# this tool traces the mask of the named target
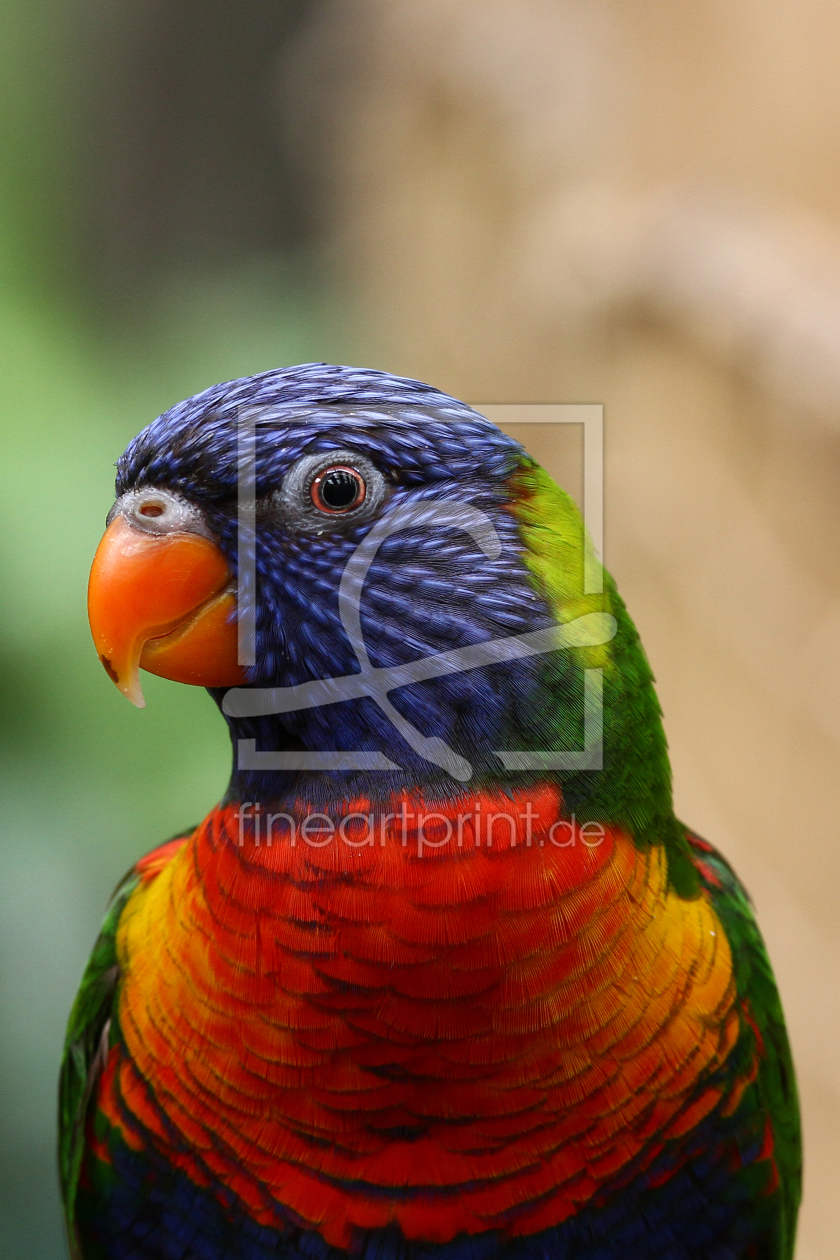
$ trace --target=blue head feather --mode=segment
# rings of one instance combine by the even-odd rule
[[[267,501],[300,458],[332,450],[359,451],[381,471],[389,488],[385,511],[421,505],[478,508],[491,521],[501,546],[497,557],[489,560],[469,534],[441,523],[397,532],[382,544],[365,582],[360,622],[372,664],[391,666],[447,650],[552,625],[553,618],[522,561],[522,544],[510,503],[509,479],[526,457],[520,445],[466,405],[426,384],[373,370],[310,364],[272,371],[218,385],[172,407],[133,440],[118,463],[117,493],[146,484],[177,490],[201,505],[233,568],[237,563],[236,523],[239,426],[244,415],[255,427],[255,479],[257,500]],[[280,519],[263,518],[257,531],[256,658],[251,685],[284,687],[354,673],[360,667],[339,616],[338,589],[346,564],[374,523],[326,525],[323,532],[298,532]],[[483,668],[402,688],[390,696],[397,709],[425,734],[442,738],[477,767],[499,776],[499,764],[487,750],[528,745],[539,708],[539,661],[532,661]],[[384,752],[404,769],[404,775],[376,776],[374,792],[435,778],[446,791],[448,776],[409,747],[373,700],[365,698],[265,718],[229,720],[234,738],[254,738],[258,749],[369,750]],[[308,787],[276,775],[232,783],[234,794],[278,796],[293,788],[322,796],[325,776],[316,776]],[[372,793],[370,780],[360,784],[345,773],[343,791]]]

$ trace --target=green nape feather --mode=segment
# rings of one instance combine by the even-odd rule
[[[666,845],[671,886],[683,897],[697,896],[700,885],[683,827],[673,814],[671,775],[661,709],[653,684],[653,675],[637,632],[611,577],[596,558],[577,505],[536,462],[526,460],[510,483],[525,550],[523,555],[539,590],[562,624],[588,613],[610,613],[618,624],[612,642],[599,647],[574,649],[578,670],[600,667],[603,671],[603,772],[581,771],[564,778],[563,787],[567,807],[580,821],[595,820],[622,825],[640,846],[657,843]],[[545,737],[547,748],[570,748],[569,702],[551,706],[553,728]],[[556,670],[551,662],[546,667],[546,694],[556,691]],[[581,677],[578,693],[583,694]]]

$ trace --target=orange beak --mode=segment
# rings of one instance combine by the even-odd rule
[[[123,516],[117,516],[108,527],[93,560],[88,591],[88,612],[93,639],[102,664],[118,688],[138,707],[144,707],[138,667],[172,680],[207,687],[239,686],[247,680],[237,657],[236,602],[227,561],[215,544],[198,534],[181,532],[158,536],[132,527]]]

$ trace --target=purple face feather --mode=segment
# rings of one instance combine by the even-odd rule
[[[521,446],[463,403],[423,383],[378,371],[320,364],[307,364],[263,373],[214,386],[170,408],[132,441],[118,463],[117,493],[142,484],[167,485],[203,500],[235,496],[237,480],[237,427],[243,407],[257,415],[257,494],[265,494],[277,486],[292,463],[304,453],[350,445],[378,460],[406,485],[477,477],[503,481],[515,469],[522,455]]]

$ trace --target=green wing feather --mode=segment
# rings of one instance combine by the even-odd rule
[[[765,1114],[769,1115],[773,1132],[773,1153],[779,1180],[779,1206],[772,1251],[766,1260],[790,1260],[793,1254],[797,1213],[801,1199],[802,1157],[800,1114],[795,1076],[780,998],[765,945],[757,923],[749,895],[729,864],[715,848],[686,830],[703,884],[709,894],[731,946],[736,987],[759,1031],[764,1045],[758,1068],[757,1086]]]
[[[116,951],[116,933],[121,914],[139,880],[133,869],[116,888],[84,974],[69,1019],[59,1080],[59,1134],[58,1157],[60,1182],[71,1255],[80,1255],[75,1230],[75,1201],[84,1150],[85,1124],[89,1102],[105,1061],[110,1043],[111,1015],[119,974]]]

